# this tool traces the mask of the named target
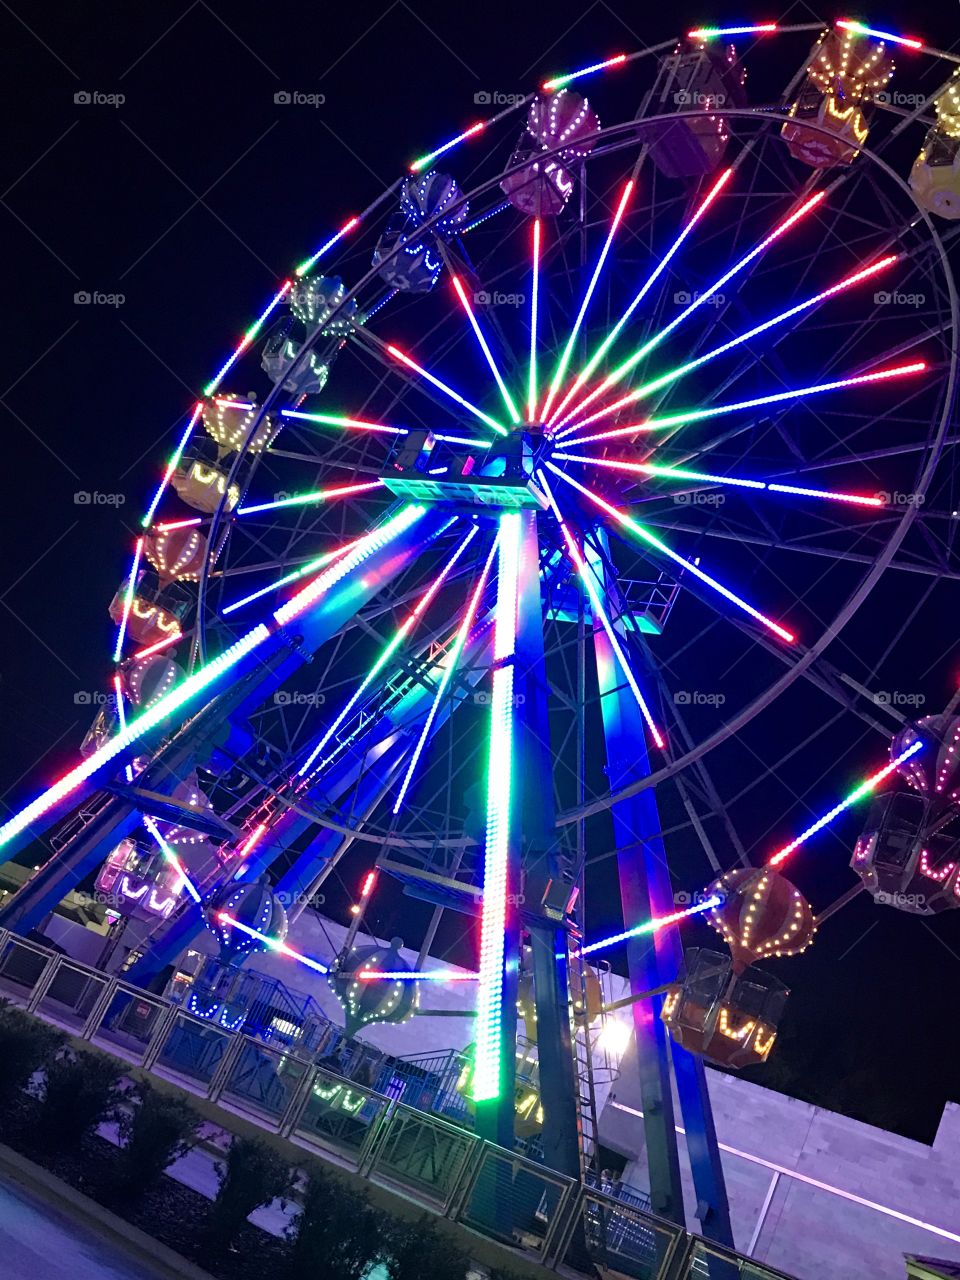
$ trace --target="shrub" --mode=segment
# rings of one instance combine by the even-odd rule
[[[255,1209],[277,1197],[283,1197],[290,1189],[293,1174],[286,1161],[267,1144],[257,1139],[236,1136],[226,1154],[225,1161],[216,1165],[220,1182],[217,1196],[211,1208],[201,1236],[200,1251],[203,1258],[213,1256],[226,1249]]]
[[[0,1003],[0,1093],[4,1102],[0,1109],[0,1127],[9,1116],[10,1107],[17,1094],[25,1088],[33,1074],[48,1063],[63,1043],[63,1036],[4,1001]]]
[[[469,1263],[467,1255],[454,1241],[440,1231],[434,1221],[425,1216],[415,1223],[396,1221],[387,1230],[384,1260],[389,1280],[422,1280],[426,1276],[432,1280],[464,1280]]]
[[[308,1168],[302,1207],[287,1232],[291,1239],[290,1274],[297,1277],[322,1277],[326,1280],[362,1280],[381,1255],[384,1241],[382,1219],[362,1193],[358,1193],[317,1166]]]
[[[85,1049],[63,1049],[46,1067],[44,1097],[38,1120],[38,1137],[43,1144],[59,1149],[79,1147],[84,1137],[100,1123],[114,1113],[120,1094],[120,1080],[123,1069],[122,1064],[102,1053]]]
[[[132,1093],[132,1108],[118,1114],[118,1126],[122,1147],[116,1170],[116,1188],[126,1198],[137,1200],[158,1180],[166,1168],[196,1144],[201,1116],[185,1099],[161,1093],[144,1080]]]

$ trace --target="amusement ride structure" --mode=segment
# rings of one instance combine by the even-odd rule
[[[597,1159],[589,1064],[596,955],[625,944],[653,1210],[683,1221],[677,1124],[683,1123],[704,1234],[730,1243],[730,1225],[703,1059],[734,1067],[763,1061],[773,1049],[787,988],[755,962],[801,951],[815,935],[815,910],[781,870],[792,851],[882,782],[852,864],[870,892],[925,913],[960,905],[955,705],[915,725],[883,713],[824,656],[870,594],[899,573],[944,574],[918,530],[956,401],[957,299],[946,246],[960,210],[960,59],[854,21],[705,29],[560,76],[420,158],[365,210],[351,217],[287,278],[189,410],[110,609],[116,628],[109,701],[87,733],[79,763],[0,826],[0,858],[50,833],[52,854],[0,913],[0,926],[34,930],[72,888],[95,881],[126,921],[120,959],[127,979],[154,988],[205,926],[220,946],[188,994],[189,1011],[231,1030],[244,1022],[237,977],[251,952],[271,946],[332,980],[350,1030],[412,1015],[422,981],[468,981],[477,992],[469,1097],[478,1133],[511,1150],[517,1134],[517,1010],[536,1046],[540,1160],[575,1176]],[[890,761],[788,845],[769,856],[743,849],[707,765],[712,754],[803,680],[891,739]],[[336,955],[304,956],[283,939],[346,853],[360,848],[375,868],[365,879],[346,944]],[[398,944],[353,947],[369,900],[387,876],[434,910],[417,966],[406,968]],[[615,859],[624,928],[609,939],[583,935],[596,849]],[[478,940],[472,969],[422,968],[442,913],[458,913]],[[667,789],[688,815],[694,851],[680,862],[661,828]],[[680,920],[702,912],[730,950],[681,950]],[[928,86],[903,108],[893,87],[917,83]]]

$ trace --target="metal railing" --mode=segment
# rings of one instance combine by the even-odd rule
[[[490,1143],[458,1125],[322,1067],[296,1045],[284,1049],[213,1025],[168,999],[143,990],[8,931],[0,930],[0,997],[145,1071],[152,1072],[368,1179],[554,1269],[591,1273],[595,1265],[641,1280],[791,1280],[782,1273],[715,1246],[632,1204]]]

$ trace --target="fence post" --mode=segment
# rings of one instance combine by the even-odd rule
[[[543,1264],[556,1270],[562,1261],[584,1206],[584,1186],[578,1183],[573,1190],[567,1187],[544,1239],[542,1251]]]
[[[282,1137],[289,1138],[308,1102],[313,1083],[316,1076],[316,1067],[311,1065],[306,1070],[298,1083],[284,1112],[280,1119],[277,1132]]]
[[[494,1146],[485,1140],[478,1137],[478,1143],[475,1156],[468,1174],[464,1179],[462,1185],[458,1190],[456,1202],[452,1203],[448,1215],[453,1221],[460,1221],[466,1205],[479,1179],[485,1160],[487,1148]]]
[[[63,955],[51,955],[46,964],[25,1007],[28,1013],[33,1013],[48,991],[63,960]]]
[[[683,1280],[690,1275],[690,1270],[693,1262],[696,1245],[693,1237],[684,1232],[675,1242],[673,1247],[666,1256],[658,1274],[657,1280]]]
[[[484,1144],[483,1140],[476,1135],[472,1135],[473,1145],[463,1162],[460,1170],[441,1212],[443,1217],[454,1218],[460,1212],[467,1188],[472,1181],[476,1170],[482,1158]]]
[[[163,1048],[164,1044],[178,1012],[178,1007],[167,1001],[163,1001],[161,1005],[161,1012],[149,1040],[140,1066],[146,1070],[151,1070]]]
[[[250,1042],[248,1037],[235,1033],[231,1037],[226,1050],[212,1077],[206,1096],[208,1100],[215,1102],[219,1100],[226,1088],[231,1073],[247,1042]]]
[[[119,982],[115,976],[108,976],[103,989],[98,997],[94,1001],[87,1019],[80,1032],[80,1039],[89,1041],[95,1033],[106,1014],[111,1004]]]
[[[357,1171],[363,1177],[370,1178],[383,1147],[388,1137],[391,1124],[398,1113],[394,1103],[391,1099],[384,1105],[366,1138],[358,1158]]]

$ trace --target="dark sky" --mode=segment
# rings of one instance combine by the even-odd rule
[[[5,724],[0,799],[10,807],[71,760],[91,717],[77,694],[102,687],[112,628],[105,609],[126,567],[128,546],[184,408],[286,272],[349,214],[374,198],[412,157],[475,119],[477,91],[526,92],[544,76],[670,36],[696,22],[770,18],[768,6],[671,6],[670,15],[646,3],[476,4],[381,3],[256,5],[207,0],[157,5],[25,3],[0,3],[5,132],[0,217],[4,239],[5,332],[0,379],[4,431],[5,549],[0,576],[0,713]],[[777,971],[795,989],[779,1055],[759,1080],[929,1141],[945,1100],[960,1100],[960,1074],[951,1048],[953,996],[960,973],[960,920],[928,922],[877,907],[864,895],[826,927],[814,951]],[[922,691],[931,710],[948,698],[960,669],[955,648],[957,597],[941,590],[910,635],[900,640],[875,682]],[[882,758],[883,742],[852,731],[835,750],[841,773],[825,780],[816,746],[793,761],[792,786],[817,811]],[[957,6],[886,5],[869,14],[876,26],[911,30],[946,48],[958,41]],[[818,852],[824,879],[808,870],[803,889],[821,907],[852,883],[847,866],[856,820],[825,836]],[[753,795],[738,817],[765,844],[797,828],[788,793],[773,786]],[[898,630],[897,607],[858,621],[863,636]],[[276,93],[323,93],[323,107],[277,105]],[[119,495],[113,504],[76,504],[77,492]],[[785,23],[816,17],[804,3],[779,15]],[[115,300],[81,307],[73,299],[82,290]],[[903,591],[902,608],[914,602],[913,583]]]

